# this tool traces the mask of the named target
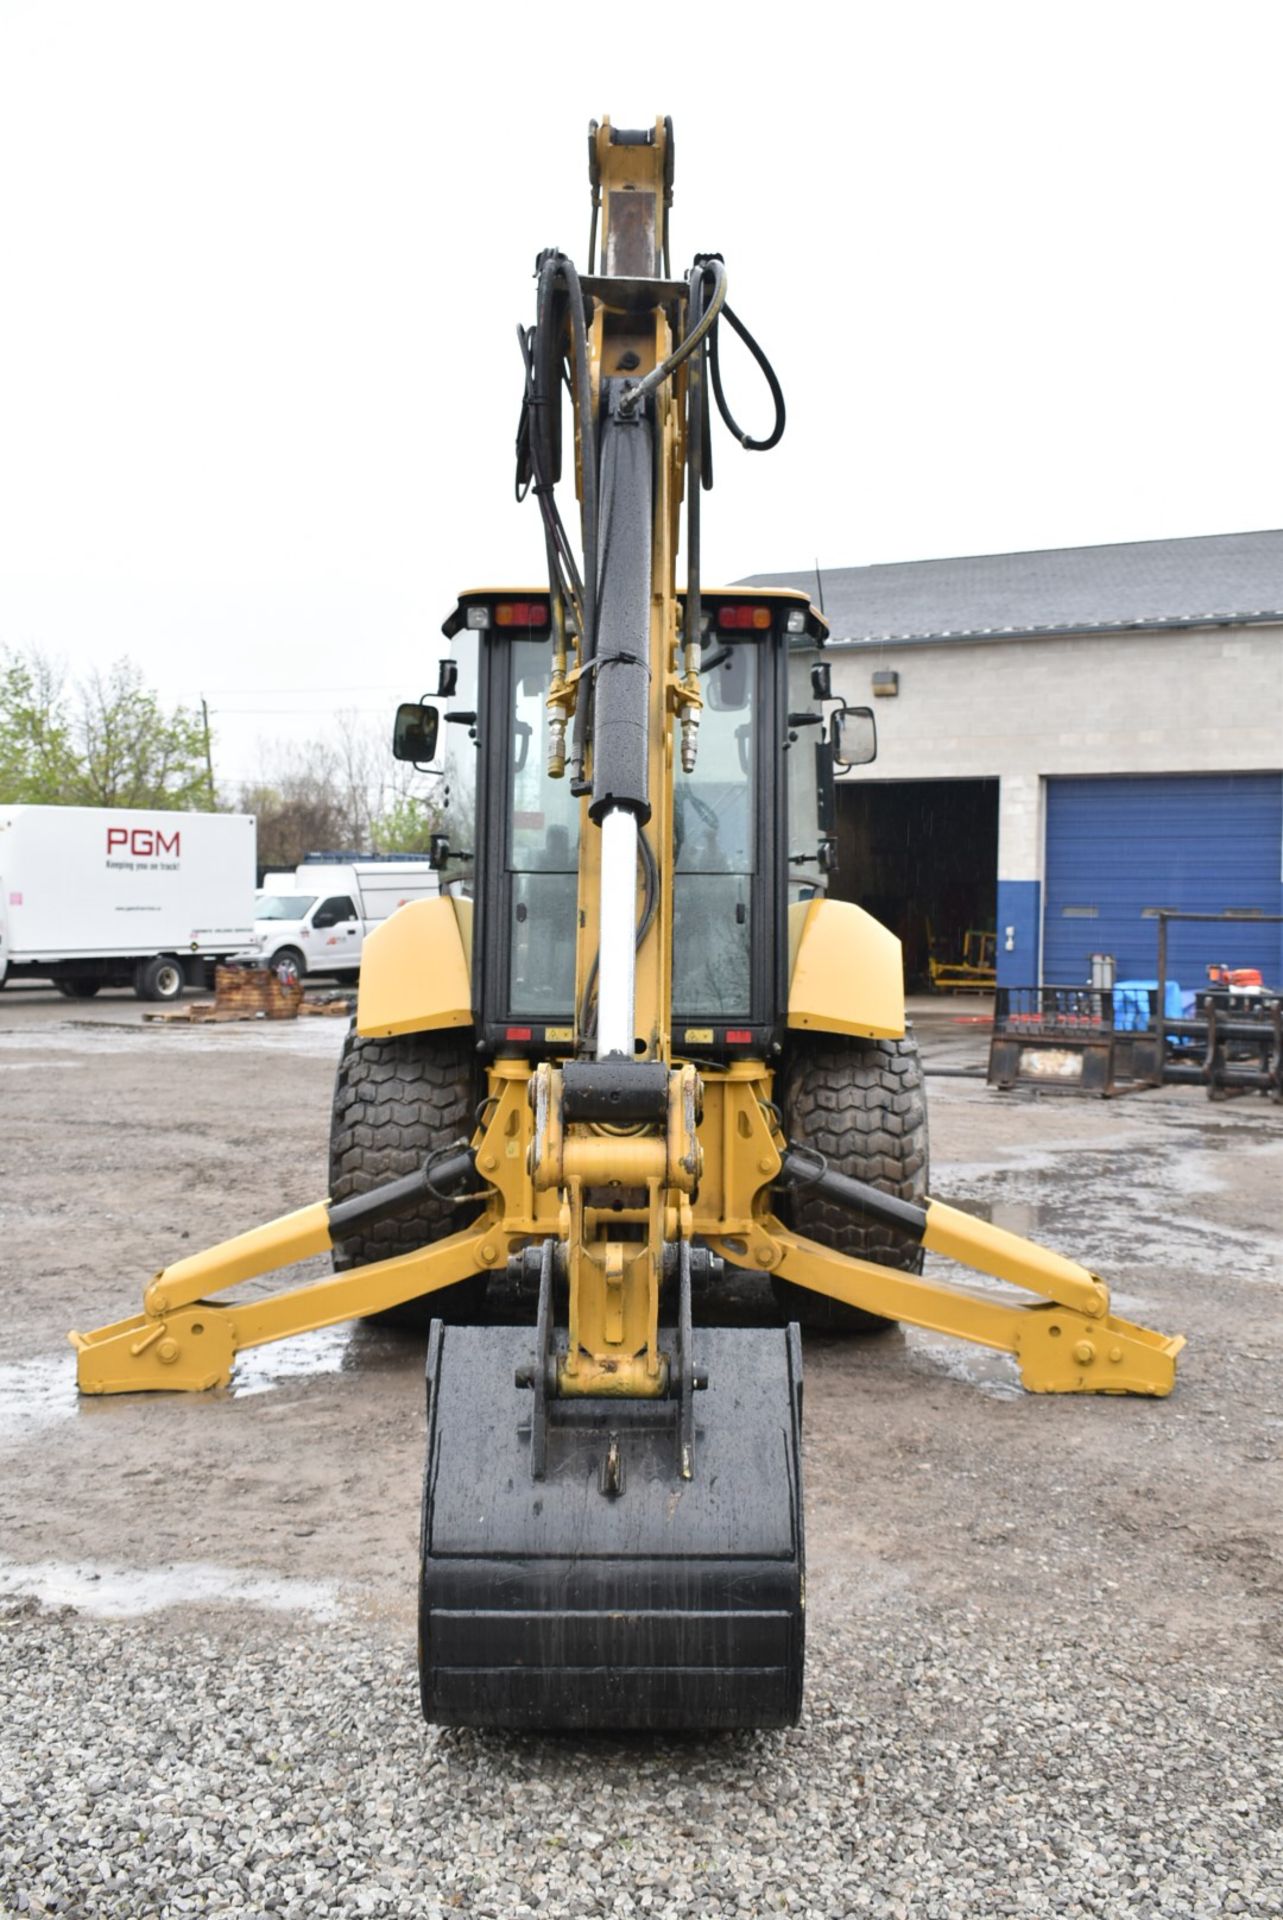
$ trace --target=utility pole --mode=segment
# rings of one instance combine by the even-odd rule
[[[204,735],[204,743],[209,804],[211,811],[215,809],[216,798],[212,759],[210,726],[207,700],[202,693],[200,702],[202,712]]]

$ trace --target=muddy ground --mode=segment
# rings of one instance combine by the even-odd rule
[[[1144,1615],[1177,1644],[1219,1642],[1247,1661],[1283,1653],[1283,1112],[1256,1097],[1215,1106],[1192,1088],[1104,1101],[990,1094],[980,1079],[930,1077],[933,1191],[1080,1258],[1110,1280],[1119,1312],[1190,1340],[1170,1401],[1029,1398],[1018,1391],[1014,1362],[938,1338],[897,1332],[869,1342],[810,1341],[806,1358],[811,1592],[817,1610],[907,1585],[942,1599],[983,1592],[989,1605],[1025,1613],[1072,1599]],[[421,1351],[413,1340],[369,1326],[336,1330],[246,1357],[230,1392],[76,1402],[65,1333],[136,1312],[141,1284],[165,1262],[324,1194],[329,1095],[343,1021],[182,1029],[141,1025],[134,1001],[113,995],[73,1014],[52,996],[7,994],[0,1010],[0,1087],[4,1088],[0,1441],[12,1465],[0,1494],[0,1530],[10,1562],[108,1561],[139,1570],[179,1558],[352,1584],[409,1627],[422,1429]],[[929,1068],[978,1062],[985,1038],[965,1000],[917,1020]]]
[[[934,1192],[1084,1260],[1112,1283],[1117,1312],[1189,1339],[1170,1400],[1025,1396],[1008,1359],[918,1333],[807,1342],[806,1449],[810,1616],[820,1644],[842,1645],[857,1665],[866,1624],[893,1630],[897,1608],[925,1607],[1017,1649],[1082,1637],[1084,1694],[1115,1631],[1147,1664],[1279,1698],[1283,1624],[1283,1110],[1255,1096],[1215,1105],[1191,1088],[1102,1102],[1050,1094],[996,1096],[973,1076],[987,1041],[972,1001],[933,1002],[917,1019],[928,1068]],[[100,1612],[137,1613],[164,1602],[153,1631],[181,1635],[192,1617],[257,1636],[292,1632],[290,1607],[411,1654],[423,1419],[422,1352],[413,1340],[373,1326],[333,1330],[247,1357],[228,1392],[76,1401],[67,1332],[135,1312],[144,1280],[165,1262],[323,1194],[330,1089],[344,1021],[203,1028],[145,1027],[131,998],[112,994],[73,1009],[51,994],[7,992],[0,1001],[0,1247],[0,1589]]]

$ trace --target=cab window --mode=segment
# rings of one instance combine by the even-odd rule
[[[355,906],[349,896],[333,896],[324,900],[314,915],[313,924],[318,929],[343,923],[356,918]]]
[[[547,697],[553,659],[546,638],[515,642],[511,645],[514,703],[510,736],[512,812],[508,827],[507,861],[511,891],[509,1007],[513,1015],[566,1015],[574,1003],[580,808],[568,779],[548,776]]]
[[[790,904],[813,897],[827,888],[825,854],[827,840],[824,799],[826,786],[831,786],[822,703],[815,696],[811,682],[811,668],[819,655],[811,648],[790,651],[788,666],[789,723],[785,737],[784,766],[787,793],[788,851],[787,897]]]
[[[748,1018],[751,1002],[752,893],[755,870],[756,716],[760,648],[752,642],[723,643],[719,638],[707,652],[701,669],[704,699],[695,772],[677,774],[674,789],[675,870],[673,892],[673,1006],[678,1017]]]

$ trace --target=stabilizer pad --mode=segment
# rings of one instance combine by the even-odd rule
[[[434,1724],[549,1729],[707,1729],[792,1726],[802,1707],[804,1566],[800,1456],[801,1366],[797,1329],[696,1329],[695,1360],[709,1387],[697,1395],[693,1478],[679,1477],[675,1403],[596,1399],[550,1401],[546,1477],[532,1479],[529,1447],[534,1394],[514,1385],[514,1374],[533,1362],[530,1328],[444,1326],[434,1322],[428,1357],[428,1460],[424,1493],[419,1653],[423,1711]],[[605,1461],[614,1438],[623,1491],[604,1493]]]

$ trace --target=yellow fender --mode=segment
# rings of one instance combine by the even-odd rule
[[[790,982],[788,1004],[788,1027],[873,1038],[899,1038],[905,1033],[905,1008],[901,941],[865,911],[852,903],[818,897],[789,907]]]
[[[905,1030],[901,942],[864,910],[851,903],[818,897],[789,908],[790,977],[787,1021],[789,1027],[875,1038],[899,1038]],[[409,1032],[471,1025],[471,901],[447,895],[405,905],[367,937],[363,953],[356,1025],[360,1034],[383,1037]]]
[[[363,949],[356,1021],[357,1031],[364,1036],[386,1037],[411,1032],[473,1025],[471,990],[472,901],[445,895],[403,905],[368,936]]]

